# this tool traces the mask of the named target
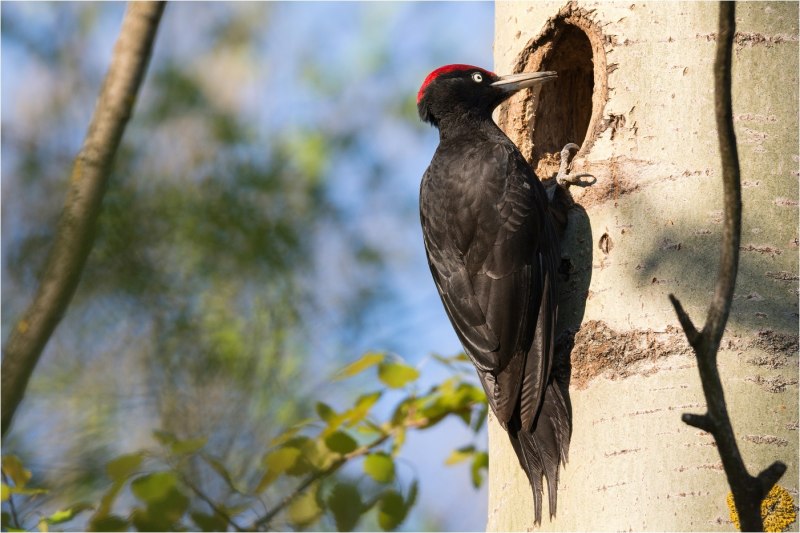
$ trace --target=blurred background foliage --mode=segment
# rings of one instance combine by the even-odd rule
[[[113,520],[103,527],[234,529],[219,516],[241,514],[247,526],[309,475],[389,434],[379,445],[353,457],[364,464],[345,465],[330,479],[312,483],[309,497],[269,528],[484,529],[485,500],[475,490],[485,458],[477,448],[485,410],[473,377],[456,358],[428,367],[430,351],[457,352],[459,348],[440,307],[424,261],[417,214],[417,185],[436,143],[436,133],[419,123],[415,107],[416,86],[429,70],[448,62],[491,64],[491,4],[331,4],[238,3],[168,5],[141,95],[117,156],[93,248],[76,296],[44,354],[13,427],[3,443],[5,486],[16,490],[14,514],[30,523],[70,529],[86,527],[88,518]],[[114,3],[5,3],[2,9],[2,327],[3,339],[31,297],[48,250],[66,190],[66,176],[79,147],[111,55],[125,5]],[[436,428],[439,435],[403,455],[399,428],[427,428],[406,411],[410,403],[459,418]],[[471,460],[455,487],[428,473],[433,448],[451,464]],[[346,382],[331,382],[330,376],[371,349],[379,376],[359,374]],[[379,452],[410,467],[378,480],[362,459]],[[308,446],[327,449],[319,463],[305,470],[288,459],[287,445],[308,455]],[[389,353],[401,353],[414,372],[425,366],[423,376],[392,378]],[[341,431],[333,413],[350,411],[381,391],[360,418]],[[455,518],[440,490],[474,511]],[[84,521],[52,513],[77,503]],[[271,466],[285,479],[261,485]],[[363,520],[334,509],[370,511]],[[113,511],[97,507],[115,501]]]

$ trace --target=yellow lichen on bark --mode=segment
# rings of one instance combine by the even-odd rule
[[[788,526],[794,523],[797,517],[793,499],[789,492],[784,488],[776,484],[773,487],[761,503],[761,514],[765,532],[781,532],[787,530]],[[736,528],[739,529],[740,525],[738,514],[735,507],[732,493],[728,493],[727,500],[731,520]]]

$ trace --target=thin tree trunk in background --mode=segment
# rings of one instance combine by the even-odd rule
[[[2,372],[2,435],[6,434],[15,412],[25,393],[26,386],[44,348],[67,308],[78,284],[87,258],[94,242],[95,226],[110,173],[111,165],[132,110],[149,61],[158,26],[165,6],[164,2],[132,2],[128,6],[114,51],[108,73],[104,81],[84,143],[73,165],[66,202],[60,217],[57,234],[48,258],[36,295],[21,319],[16,323],[3,349]]]

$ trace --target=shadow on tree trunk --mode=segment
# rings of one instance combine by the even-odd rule
[[[717,354],[731,308],[738,268],[742,205],[739,162],[732,115],[731,76],[732,51],[735,29],[735,2],[721,2],[720,6],[716,56],[714,66],[715,96],[715,110],[721,157],[724,194],[724,220],[720,267],[712,301],[702,330],[698,331],[676,297],[669,296],[689,342],[694,349],[707,406],[707,412],[701,415],[686,413],[681,418],[686,424],[711,433],[716,443],[733,496],[742,531],[762,531],[761,502],[786,470],[786,465],[778,460],[755,477],[749,474],[740,454],[728,413],[717,364]]]

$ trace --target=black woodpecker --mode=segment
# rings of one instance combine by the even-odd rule
[[[559,464],[566,462],[572,425],[566,404],[552,371],[557,313],[557,271],[560,261],[559,239],[548,209],[548,193],[516,146],[497,126],[491,116],[494,109],[516,91],[557,78],[555,72],[524,73],[502,77],[479,67],[459,64],[442,67],[428,74],[417,95],[419,117],[439,129],[440,143],[421,182],[420,215],[429,266],[446,311],[464,349],[475,366],[493,412],[508,433],[514,449],[533,489],[536,524],[541,522],[543,475],[547,479],[550,517],[555,515]]]

